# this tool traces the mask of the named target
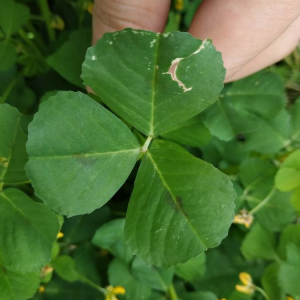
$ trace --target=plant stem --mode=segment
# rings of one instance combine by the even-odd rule
[[[18,80],[18,77],[15,77],[8,85],[0,98],[0,104],[2,104],[6,102],[6,100],[14,86],[15,86]]]
[[[53,42],[55,41],[55,32],[53,28],[51,26],[51,14],[47,0],[38,0],[38,1],[43,18],[46,23],[47,30],[50,41]]]
[[[42,51],[46,52],[47,51],[46,47],[44,43],[44,41],[39,33],[31,23],[30,21],[26,26],[28,30],[32,32],[34,35],[34,39],[39,47],[43,50]]]
[[[18,31],[20,32],[18,32],[21,37],[26,43],[40,58],[44,59],[44,58],[38,47],[37,47],[33,41],[29,39],[26,33],[22,28],[21,30]]]
[[[141,152],[144,153],[147,151],[151,141],[153,137],[152,136],[148,136],[143,146],[142,147]]]
[[[253,214],[252,215],[258,211],[265,205],[267,204],[270,199],[271,199],[274,194],[276,190],[276,189],[275,185],[270,192],[266,197],[264,200],[263,200],[249,212],[249,214]]]
[[[173,285],[172,283],[168,289],[168,294],[171,300],[179,300],[178,296],[177,295],[176,291]]]
[[[103,288],[99,286],[92,281],[87,278],[84,276],[80,276],[80,280],[85,283],[89,285],[91,287],[95,289],[105,295],[106,295],[107,291]]]
[[[267,294],[262,288],[255,286],[255,290],[256,290],[263,295],[263,296],[266,300],[270,300],[269,296]]]

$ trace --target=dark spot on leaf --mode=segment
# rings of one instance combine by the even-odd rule
[[[7,272],[7,271],[5,267],[3,265],[2,267],[2,271],[5,275]]]
[[[237,134],[236,137],[235,137],[238,142],[242,142],[242,143],[246,141],[246,138],[244,134]]]
[[[175,210],[176,212],[180,212],[187,216],[187,214],[184,209],[183,204],[183,202],[182,197],[178,196],[176,196],[176,203],[174,200],[171,194],[167,191],[166,194],[166,198],[167,202],[171,208]]]

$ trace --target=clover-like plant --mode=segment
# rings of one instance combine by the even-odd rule
[[[215,102],[222,88],[225,74],[221,56],[209,40],[203,41],[196,39],[187,33],[176,32],[163,34],[140,30],[127,29],[114,33],[106,33],[95,46],[88,49],[82,72],[83,83],[90,87],[99,98],[99,102],[79,92],[60,92],[41,105],[30,126],[27,147],[29,158],[26,170],[37,195],[43,202],[57,213],[68,217],[90,213],[110,200],[126,180],[136,164],[140,161],[127,213],[125,225],[125,239],[132,252],[139,255],[147,263],[168,268],[197,256],[208,248],[217,246],[226,235],[234,217],[234,203],[235,193],[228,177],[210,164],[190,154],[178,145],[161,139],[166,132],[193,117]]]

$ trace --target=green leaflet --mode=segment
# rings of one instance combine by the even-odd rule
[[[196,257],[191,259],[187,262],[183,264],[179,264],[175,267],[175,271],[176,275],[182,278],[187,281],[191,281],[190,282],[199,280],[202,277],[206,270],[206,258],[205,253],[202,253],[202,254]]]
[[[66,219],[63,225],[62,231],[64,234],[64,242],[69,243],[79,243],[91,239],[98,227],[105,223],[111,219],[111,213],[109,208],[106,205],[96,210],[90,214],[76,216]]]
[[[283,230],[280,236],[279,244],[278,245],[277,250],[279,254],[282,259],[286,259],[286,246],[291,243],[294,244],[300,248],[300,225],[298,224],[290,224]]]
[[[94,47],[88,49],[84,64],[82,77],[85,85],[90,86],[97,95],[115,112],[140,131],[147,135],[156,136],[170,129],[174,126],[196,115],[214,102],[222,88],[225,74],[220,53],[216,51],[210,41],[200,41],[187,33],[177,32],[161,34],[141,30],[125,29],[118,32],[105,34]]]
[[[6,183],[18,183],[23,182],[27,180],[26,174],[24,170],[24,167],[27,160],[27,156],[25,146],[27,140],[27,136],[25,135],[20,127],[20,123],[21,115],[16,108],[14,108],[7,104],[0,104],[0,141],[1,139],[0,148],[0,187],[3,182]]]
[[[25,273],[33,271],[39,271],[46,263],[50,262],[53,244],[56,240],[59,229],[59,224],[57,216],[46,206],[35,202],[20,190],[10,188],[5,190],[0,193],[0,229],[0,255],[3,265],[7,268],[14,271]]]
[[[207,144],[211,138],[211,136],[208,130],[204,125],[200,117],[197,116],[184,122],[175,127],[168,131],[162,134],[162,137],[178,143],[184,145],[192,147],[201,147]]]
[[[132,250],[148,263],[167,268],[187,261],[203,252],[208,248],[216,247],[227,234],[230,225],[233,219],[235,193],[228,178],[211,165],[194,157],[188,153],[169,150],[161,150],[157,149],[149,152],[144,156],[136,178],[134,188],[128,208],[125,227],[125,236],[128,244]]]
[[[74,282],[80,279],[80,275],[75,269],[75,263],[73,259],[70,256],[66,255],[61,255],[63,256],[59,256],[53,263],[53,266],[58,275],[63,279],[69,282]]]
[[[265,160],[258,158],[249,158],[242,163],[239,168],[240,171],[239,174],[240,179],[246,190],[251,191],[256,189],[261,186],[266,186],[270,185],[270,191],[273,184],[274,179],[273,178],[276,172],[276,167],[269,162]]]
[[[250,132],[259,129],[257,122],[264,122],[261,120],[269,120],[277,116],[284,105],[284,101],[283,92],[284,88],[283,84],[278,76],[266,71],[262,71],[253,75],[233,83],[229,88],[225,89],[224,94],[216,103],[203,112],[204,122],[206,126],[210,129],[211,133],[222,140],[229,141],[237,134]]]
[[[288,244],[286,248],[287,250],[287,261],[280,264],[279,273],[278,272],[279,283],[280,287],[287,293],[293,294],[297,296],[300,296],[300,288],[299,284],[300,272],[300,250],[296,245],[292,244]]]
[[[79,245],[75,252],[74,253],[73,257],[76,267],[77,268],[75,268],[78,273],[91,280],[97,284],[99,284],[100,280],[100,276],[98,272],[98,270],[97,259],[99,254],[94,247],[90,242],[86,242],[84,243]]]
[[[128,300],[145,300],[149,297],[151,292],[151,288],[143,283],[139,282],[132,274],[129,268],[126,263],[116,258],[109,265],[108,273],[109,283],[114,286],[119,285],[124,287],[127,293],[121,299]]]
[[[134,277],[142,283],[154,289],[166,292],[171,284],[172,283],[173,275],[174,272],[173,269],[167,270],[163,268],[148,265],[141,259],[137,256],[136,255],[133,262],[131,267],[131,271]]]
[[[18,3],[13,0],[1,0],[0,7],[0,26],[5,34],[6,36],[10,36],[15,33],[28,21],[29,21],[30,16],[30,12],[28,8],[24,5]]]
[[[86,49],[90,46],[91,40],[91,29],[78,29],[77,31],[73,31],[70,35],[69,39],[64,43],[62,47],[49,57],[47,59],[47,63],[62,76],[75,85],[83,89],[82,81],[80,77],[81,73],[81,67],[85,57]],[[73,50],[76,49],[76,51]]]
[[[92,240],[93,244],[97,246],[108,250],[115,256],[126,262],[130,262],[132,258],[132,252],[129,248],[125,243],[124,230],[125,219],[116,219],[102,225],[96,232]]]
[[[296,217],[295,211],[291,204],[290,197],[292,196],[288,193],[284,193],[277,190],[271,197],[269,201],[254,215],[260,223],[262,225],[266,228],[271,231],[280,231],[286,226],[290,223],[294,221]],[[251,196],[247,197],[247,201],[251,209],[252,209],[264,200],[265,196],[267,193],[268,187],[265,189],[261,188],[251,194]]]
[[[241,251],[244,256],[247,260],[251,260],[259,258],[268,259],[266,260],[272,259],[276,259],[277,255],[275,249],[275,234],[262,227],[258,222],[252,228],[250,232],[246,235],[242,243],[241,247]]]
[[[265,270],[261,279],[263,288],[265,290],[267,294],[270,298],[270,300],[286,300],[284,293],[280,287],[278,281],[278,274],[280,266],[278,263],[271,263]]]
[[[26,273],[22,274],[17,272],[6,269],[2,264],[0,259],[0,292],[1,300],[26,300],[33,296],[39,285],[40,279],[40,273]]]
[[[61,92],[42,104],[29,127],[29,139],[27,145],[27,149],[30,159],[26,166],[27,174],[31,180],[37,196],[53,209],[60,214],[71,216],[88,213],[102,206],[112,197],[125,181],[134,166],[140,152],[140,146],[136,139],[125,124],[103,107],[87,96],[81,93]]]
[[[243,195],[248,203],[250,209],[252,209],[261,203],[268,195],[274,187],[274,176],[276,172],[276,167],[269,162],[258,158],[252,158],[243,162],[240,166],[240,174],[239,172],[240,179],[245,188]],[[279,231],[295,219],[295,211],[291,204],[289,193],[284,193],[277,190],[274,190],[270,196],[269,201],[264,205],[263,205],[259,211],[255,213],[255,218],[267,229],[271,231]]]
[[[276,185],[277,188],[282,191],[289,191],[294,189],[300,186],[300,149],[294,152],[288,156],[288,157],[280,166],[280,168],[276,175],[275,181]]]

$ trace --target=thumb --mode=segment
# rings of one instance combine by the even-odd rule
[[[93,44],[106,32],[121,30],[127,27],[130,27],[136,29],[141,29],[150,30],[156,32],[163,32],[167,20],[170,3],[170,0],[95,0],[93,11]]]

